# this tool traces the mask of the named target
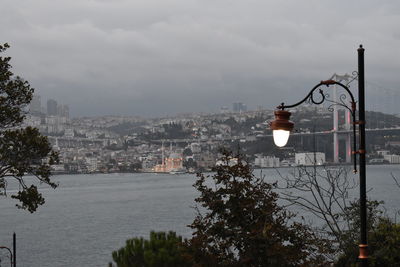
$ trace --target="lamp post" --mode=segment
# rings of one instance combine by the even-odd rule
[[[317,105],[321,104],[326,101],[330,102],[334,105],[339,105],[349,110],[352,117],[353,125],[353,152],[354,172],[357,173],[357,153],[359,156],[359,168],[360,190],[360,235],[359,254],[358,259],[362,267],[368,266],[367,224],[366,189],[366,172],[365,129],[365,93],[364,60],[364,49],[361,44],[358,50],[358,120],[356,120],[356,103],[353,95],[347,85],[331,80],[322,81],[311,89],[311,91],[300,101],[292,105],[286,105],[283,103],[276,108],[279,109],[275,111],[275,120],[270,123],[270,127],[273,131],[273,136],[275,144],[280,147],[285,146],[288,140],[290,133],[294,126],[293,122],[289,121],[291,113],[285,110],[291,108],[295,107],[307,101]],[[350,98],[349,102],[345,103],[346,96],[342,95],[340,102],[336,102],[329,100],[321,87],[328,87],[331,85],[336,85],[344,89]],[[359,145],[357,151],[356,138],[356,125],[358,125]],[[320,96],[316,99],[315,92]]]
[[[11,249],[5,246],[0,246],[0,249],[5,249],[9,252],[10,264],[11,267],[16,267],[16,235],[14,231],[13,236],[13,251],[11,251]],[[1,258],[0,260],[0,266],[1,264]]]
[[[10,248],[9,248],[5,246],[0,246],[0,249],[5,249],[9,252],[10,256],[9,254],[10,263],[10,266],[13,267],[13,255]],[[1,264],[1,259],[0,262]]]

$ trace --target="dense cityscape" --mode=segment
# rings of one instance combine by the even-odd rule
[[[304,267],[373,267],[400,266],[400,104],[399,76],[400,62],[397,50],[400,44],[400,1],[277,1],[265,0],[243,1],[158,0],[146,1],[116,1],[94,0],[72,1],[2,1],[0,60],[0,266],[57,267],[83,266],[134,267],[272,267],[281,266]]]
[[[337,143],[341,149],[336,160],[332,155],[332,112],[323,107],[306,106],[293,110],[295,120],[298,121],[295,135],[287,148],[278,150],[273,144],[269,123],[273,118],[273,111],[260,108],[255,111],[248,111],[246,105],[240,102],[233,103],[232,109],[225,106],[221,108],[219,113],[211,114],[183,114],[168,117],[147,119],[139,117],[113,116],[70,118],[68,105],[58,104],[56,100],[49,99],[44,108],[40,96],[36,95],[32,100],[24,125],[37,127],[51,141],[54,150],[59,153],[60,163],[53,166],[55,172],[64,173],[129,172],[144,172],[177,173],[209,170],[218,163],[219,151],[222,147],[238,150],[245,154],[252,165],[259,168],[301,165],[326,164],[350,163],[351,159],[347,154],[344,140]],[[368,111],[370,132],[367,137],[372,141],[369,145],[369,164],[385,163],[396,164],[400,163],[400,131],[396,129],[400,124],[400,120],[397,116]],[[339,110],[339,130],[346,130],[345,113]]]

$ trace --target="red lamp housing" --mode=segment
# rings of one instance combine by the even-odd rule
[[[288,140],[290,133],[294,126],[293,122],[289,121],[291,113],[287,111],[283,110],[277,110],[274,112],[275,116],[275,120],[270,123],[270,127],[273,131],[273,136],[275,144],[279,147],[281,147],[285,146]]]

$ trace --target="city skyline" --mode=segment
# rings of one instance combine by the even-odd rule
[[[212,0],[25,0],[21,1],[3,0],[0,27],[1,140],[0,194],[3,223],[0,228],[0,263],[13,266],[129,266],[133,265],[176,266],[299,266],[379,265],[397,266],[400,253],[400,224],[396,219],[400,212],[400,86],[398,82],[400,34],[400,2],[395,0],[320,1],[316,0]]]
[[[377,2],[373,1],[294,1],[280,2],[255,0],[251,2],[160,0],[145,1],[58,1],[41,0],[37,1],[6,1],[3,6],[8,12],[1,17],[0,30],[3,42],[8,42],[12,47],[6,52],[12,59],[13,71],[30,82],[38,94],[51,96],[69,103],[74,116],[86,116],[114,114],[125,115],[157,116],[185,112],[218,111],[220,106],[229,106],[234,102],[246,102],[250,110],[260,106],[271,109],[284,98],[288,101],[295,100],[320,80],[329,78],[335,73],[341,74],[350,73],[357,68],[353,55],[359,44],[363,44],[366,49],[366,79],[370,105],[376,102],[376,91],[383,89],[393,92],[399,91],[396,81],[400,62],[395,55],[400,42],[400,36],[397,26],[400,22],[400,4],[396,1]]]
[[[61,116],[69,118],[69,114],[70,112],[68,103],[60,103],[56,100],[50,97],[46,98],[42,98],[42,96],[38,94],[34,94],[28,108],[29,113],[34,115],[38,115]],[[224,113],[228,112],[239,113],[248,111],[246,103],[240,102],[232,102],[230,106],[231,107],[225,106],[216,107],[215,111],[209,112],[198,112],[197,114],[206,113]],[[110,116],[123,116],[125,115],[111,114],[104,115],[99,115],[89,116],[87,117]],[[188,112],[183,112],[179,114],[164,114],[167,116],[173,116],[183,114],[188,114]],[[253,110],[261,110],[262,106],[259,106]],[[77,118],[86,116],[74,116]],[[153,116],[152,118],[157,118],[157,116]],[[42,99],[46,99],[46,100],[42,102]],[[124,116],[129,116],[128,114]],[[196,112],[192,113],[196,114]]]

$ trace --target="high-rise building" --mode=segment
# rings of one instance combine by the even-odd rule
[[[57,114],[58,109],[57,108],[58,104],[57,106],[57,101],[53,100],[54,99],[49,99],[47,102],[47,115],[51,115],[56,116]]]
[[[33,95],[32,101],[30,102],[29,111],[31,114],[36,115],[40,114],[42,110],[41,109],[41,99],[40,95]]]
[[[233,103],[233,111],[236,112],[243,112],[247,111],[247,106],[241,102],[237,102]]]
[[[228,113],[229,112],[229,108],[226,106],[222,106],[220,110],[221,113]]]
[[[57,112],[58,116],[67,118],[68,120],[69,116],[69,106],[67,105],[58,105],[57,110]]]

